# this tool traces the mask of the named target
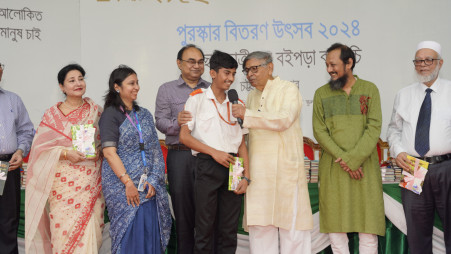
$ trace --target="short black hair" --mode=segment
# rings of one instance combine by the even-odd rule
[[[183,47],[179,50],[177,54],[177,58],[178,60],[182,60],[182,58],[184,51],[190,48],[194,48],[198,50],[199,50],[202,55],[202,58],[205,58],[203,51],[198,47],[196,45],[192,44],[187,44],[187,45]]]
[[[68,73],[73,70],[79,70],[83,77],[84,77],[86,73],[84,69],[78,64],[69,64],[61,69],[58,73],[57,78],[59,84],[63,85],[64,83],[64,81]]]
[[[339,43],[335,43],[329,47],[326,52],[328,53],[336,49],[341,49],[340,58],[343,62],[343,63],[347,64],[349,63],[349,59],[353,59],[353,63],[351,67],[351,70],[353,70],[355,66],[356,60],[354,51],[349,47],[343,44]]]
[[[215,70],[217,73],[221,68],[232,69],[237,69],[238,65],[238,64],[235,58],[228,54],[217,50],[215,50],[212,55],[210,59],[210,70]]]
[[[110,76],[108,86],[109,84],[109,89],[104,97],[105,101],[104,109],[111,106],[120,109],[121,105],[125,109],[125,105],[122,100],[119,93],[115,89],[114,85],[116,84],[121,87],[124,80],[129,76],[133,74],[137,75],[135,71],[131,68],[125,65],[121,65],[112,72]],[[133,102],[133,107],[137,112],[139,109],[139,107],[135,100]]]

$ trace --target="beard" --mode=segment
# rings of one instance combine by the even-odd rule
[[[340,90],[344,87],[348,80],[348,76],[349,75],[345,74],[343,76],[338,78],[335,80],[332,79],[332,77],[329,81],[330,88],[333,90]]]
[[[432,72],[431,74],[427,75],[422,75],[417,72],[416,73],[417,78],[420,83],[426,83],[435,80],[438,76],[440,68],[440,67],[438,63],[435,68]]]

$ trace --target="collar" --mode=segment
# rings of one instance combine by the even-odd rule
[[[262,90],[264,91],[269,87],[273,85],[274,84],[278,84],[276,83],[280,82],[280,80],[279,76],[275,76],[273,80],[268,80],[266,84],[264,89]]]
[[[259,89],[254,89],[254,91],[255,91],[262,94],[262,97],[266,95],[270,89],[269,88],[275,84],[276,84],[281,81],[280,80],[279,76],[275,76],[273,80],[271,80],[269,79],[266,84],[263,90],[264,91],[257,90]]]
[[[352,87],[351,88],[351,92],[355,87],[355,86],[360,84],[359,79],[359,77],[358,76],[353,74],[352,76],[355,78],[355,81]],[[341,90],[344,92],[344,91],[342,88]]]
[[[219,103],[216,98],[211,88],[211,86],[209,86],[206,90],[205,92],[207,99],[211,100],[212,99]],[[226,97],[223,103],[222,104],[229,102],[228,95],[226,92]]]
[[[209,85],[209,83],[201,78],[200,78],[196,86],[197,87],[203,88],[207,88]],[[187,85],[185,81],[183,79],[181,75],[180,74],[178,81],[177,79],[176,83],[178,86]]]
[[[433,92],[437,92],[439,91],[441,86],[440,77],[437,77],[437,78],[433,84],[432,83],[431,87],[426,86],[424,83],[419,83],[419,89],[423,92],[424,92],[429,88],[433,90]]]
[[[1,93],[5,93],[6,89],[5,91],[2,87],[0,87],[0,91]]]

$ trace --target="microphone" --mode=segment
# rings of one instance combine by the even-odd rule
[[[234,89],[230,89],[228,92],[228,97],[230,102],[231,100],[232,104],[238,104],[238,98],[239,98],[236,90]],[[237,118],[237,120],[239,124],[241,127],[242,129],[243,120],[241,118]]]

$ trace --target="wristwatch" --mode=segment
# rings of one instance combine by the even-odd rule
[[[248,178],[244,176],[241,177],[241,178],[246,180],[248,183],[249,186],[251,184],[251,180]]]

